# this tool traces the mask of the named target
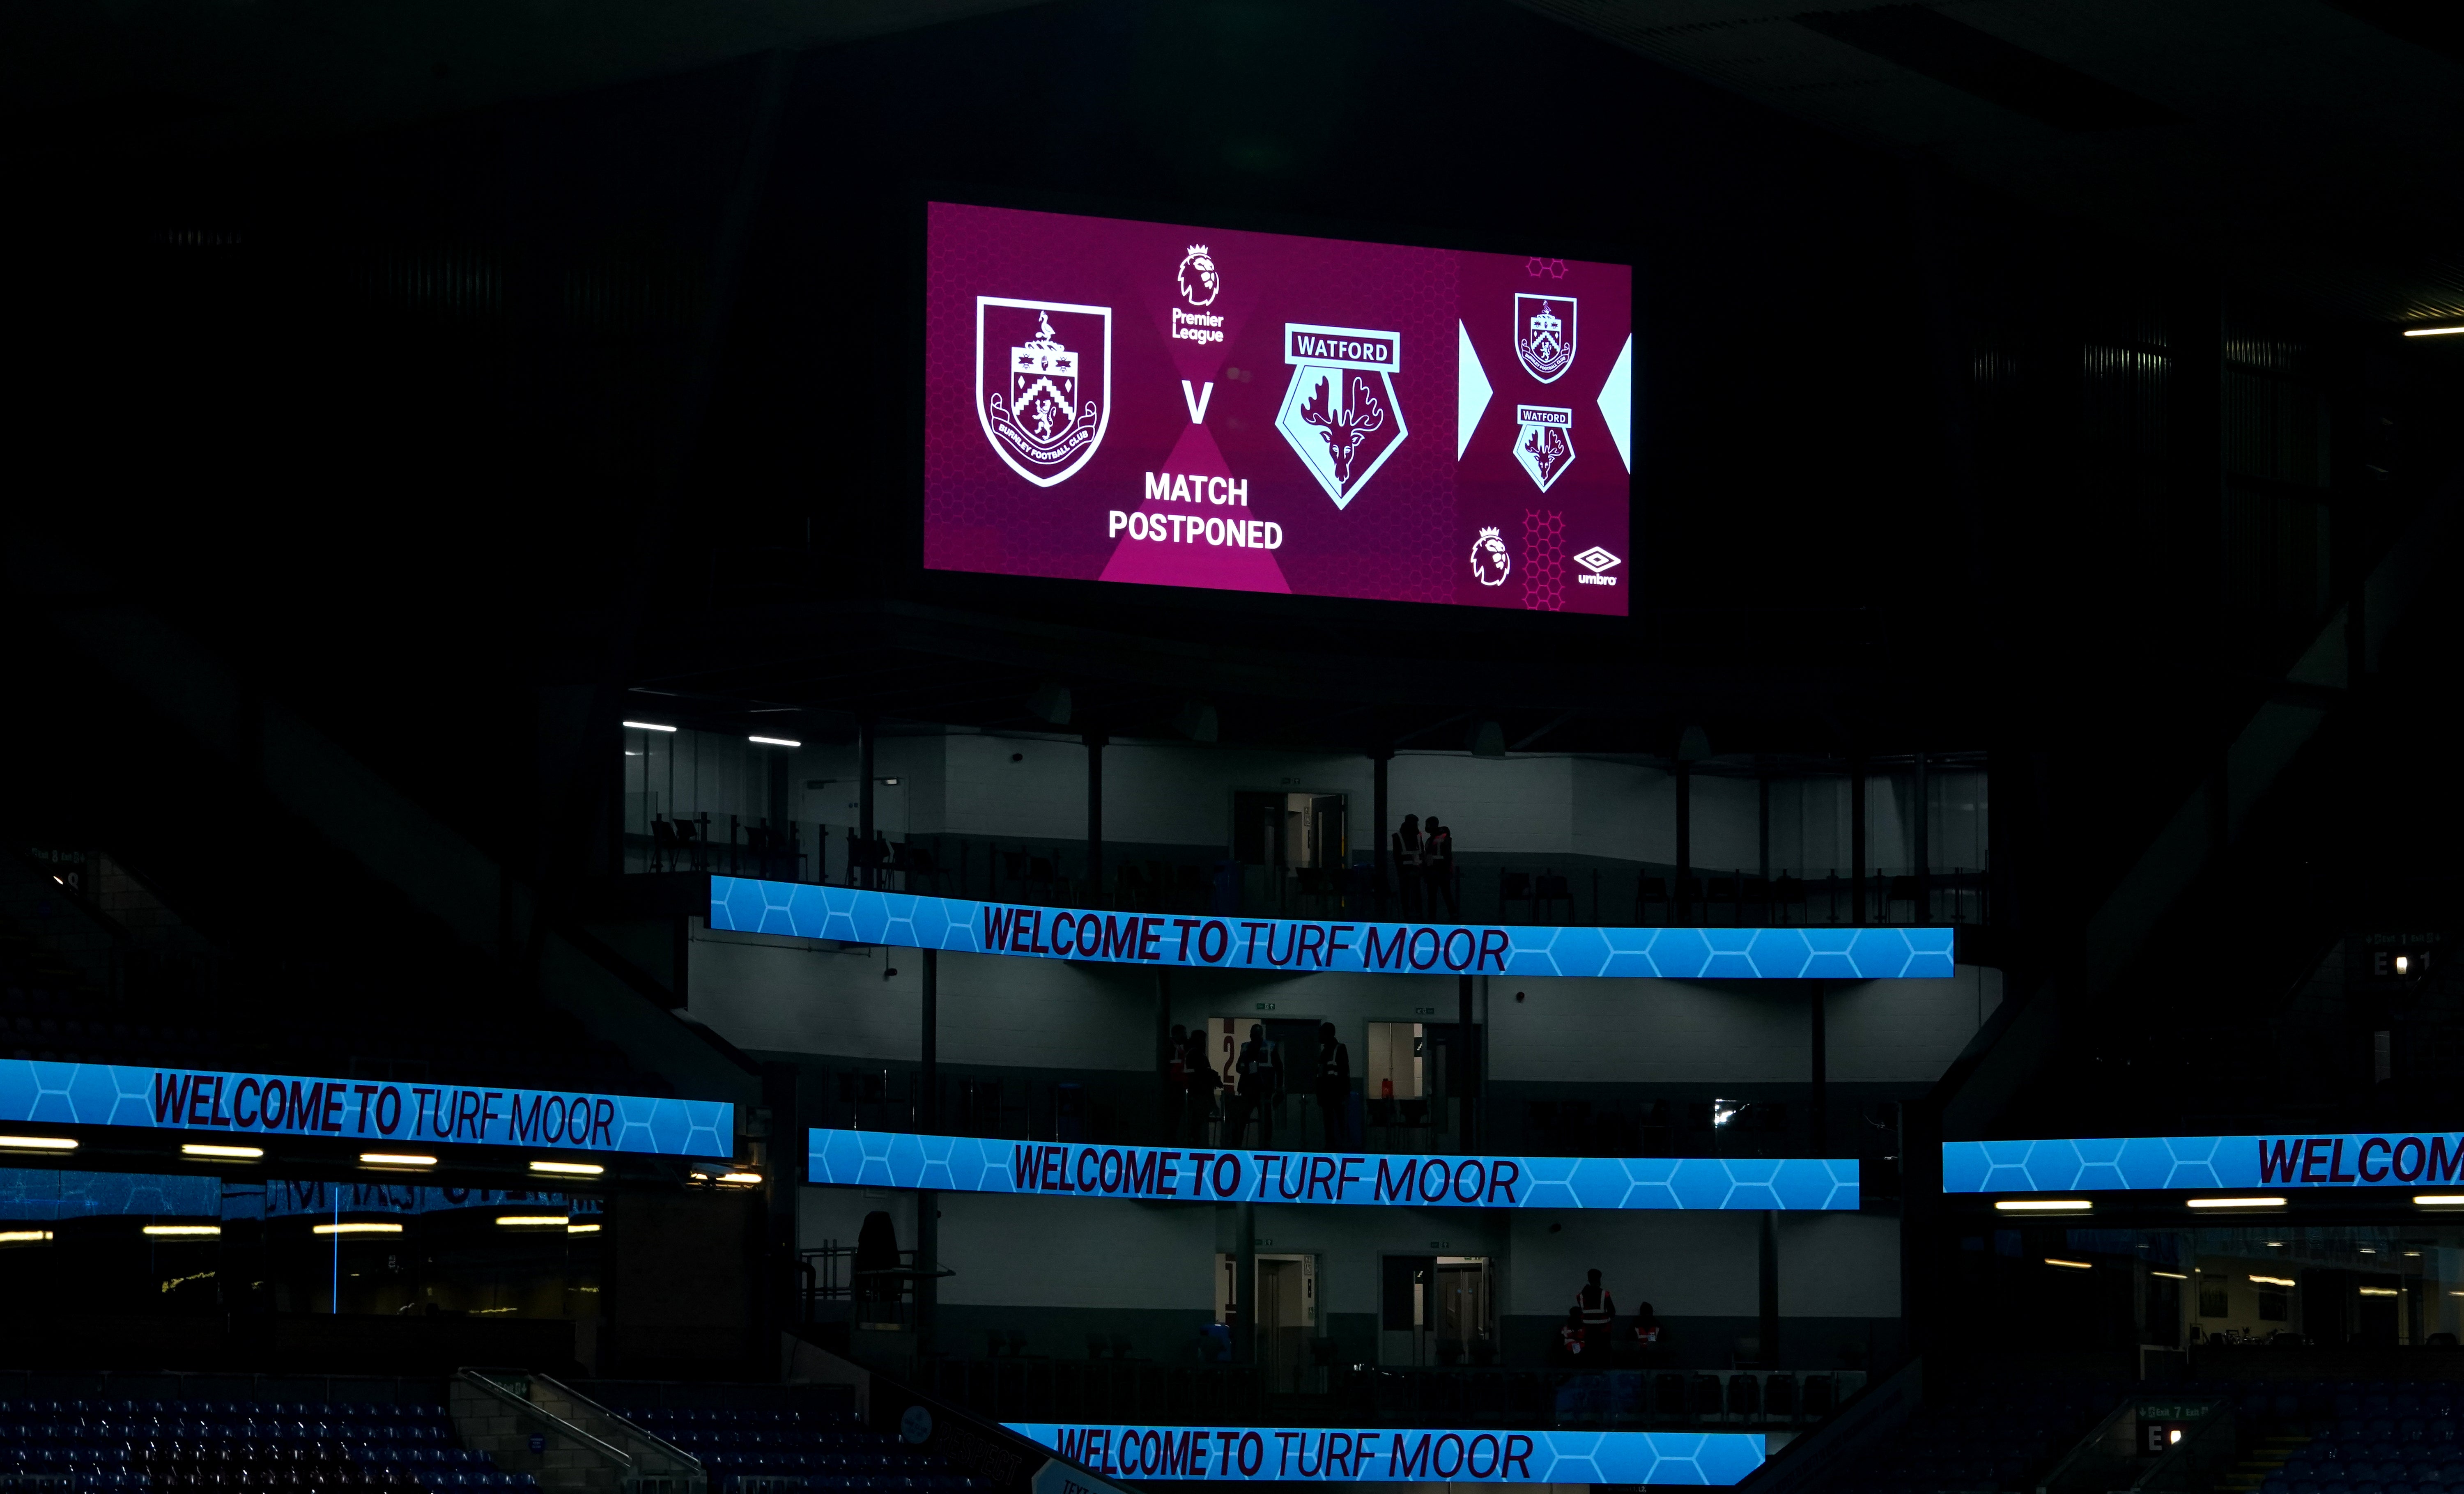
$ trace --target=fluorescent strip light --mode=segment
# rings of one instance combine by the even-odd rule
[[[2464,326],[2453,326],[2451,327],[2420,328],[2410,328],[2404,330],[2403,335],[2408,338],[2431,337],[2464,334]]]
[[[604,1175],[605,1168],[598,1164],[538,1160],[533,1160],[528,1164],[531,1171],[539,1173],[581,1176],[594,1176]]]
[[[2464,1207],[2464,1195],[2425,1195],[2413,1197],[2411,1200],[2414,1205],[2426,1207]]]
[[[2073,1261],[2057,1258],[2044,1258],[2044,1263],[2053,1266],[2079,1269],[2094,1269],[2093,1263]]]
[[[2158,1278],[2181,1281],[2188,1281],[2188,1276],[2184,1273],[2161,1270],[2151,1270],[2150,1275]]]
[[[68,1152],[77,1150],[80,1143],[73,1138],[0,1135],[0,1150],[49,1152]]]
[[[727,1185],[758,1185],[763,1180],[760,1174],[750,1172],[729,1172],[717,1175],[714,1180],[716,1184]]]
[[[2398,1289],[2392,1288],[2364,1286],[2357,1288],[2359,1295],[2381,1297],[2395,1297],[2400,1295]]]
[[[501,1227],[561,1227],[568,1224],[568,1216],[541,1216],[507,1215],[497,1217],[495,1222]]]
[[[2253,1274],[2248,1279],[2255,1284],[2291,1288],[2299,1285],[2293,1279]]]
[[[436,1166],[438,1159],[431,1155],[372,1153],[360,1154],[361,1165],[376,1168],[425,1168]]]
[[[621,723],[625,728],[666,733],[675,733],[678,729],[675,725],[653,723],[644,721],[627,720]]]
[[[1996,1201],[1994,1207],[1998,1212],[2087,1212],[2092,1210],[2092,1201],[2082,1199],[2005,1199]]]
[[[2222,1197],[2189,1198],[2186,1200],[2186,1206],[2192,1209],[2277,1208],[2285,1206],[2287,1200],[2280,1197]]]
[[[594,1234],[601,1231],[602,1225],[596,1222],[588,1223],[574,1223],[569,1222],[566,1226],[566,1233],[570,1235],[575,1234]]]
[[[53,1232],[46,1230],[12,1230],[0,1232],[0,1244],[41,1242],[53,1241]]]
[[[265,1155],[264,1149],[255,1147],[188,1143],[182,1146],[183,1153],[190,1155],[240,1159],[259,1159]]]
[[[404,1225],[397,1222],[358,1221],[332,1222],[313,1225],[313,1233],[319,1235],[372,1234],[399,1234],[404,1232]]]
[[[220,1225],[195,1224],[149,1224],[143,1227],[143,1233],[147,1236],[160,1237],[218,1237],[222,1232]]]
[[[801,748],[802,741],[762,736],[748,736],[747,740],[752,743],[767,745],[775,745],[791,748]]]

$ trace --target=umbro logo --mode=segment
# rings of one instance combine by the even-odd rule
[[[1600,574],[1622,563],[1622,558],[1595,545],[1573,557],[1575,562],[1582,566],[1590,573],[1576,578],[1579,583],[1613,586],[1617,584],[1617,578]]]

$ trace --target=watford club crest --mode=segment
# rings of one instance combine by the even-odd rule
[[[1391,378],[1399,368],[1399,336],[1397,332],[1287,323],[1286,360],[1293,371],[1274,426],[1339,510],[1346,508],[1409,433]]]
[[[1553,383],[1570,369],[1576,352],[1576,301],[1573,297],[1517,294],[1515,297],[1515,345],[1519,360],[1532,378],[1543,384]]]
[[[977,300],[977,404],[980,423],[994,449],[1015,472],[1041,487],[1056,486],[1081,470],[1102,443],[1110,411],[1111,307],[980,297]]]
[[[1518,428],[1515,440],[1514,457],[1543,493],[1549,490],[1575,458],[1570,436],[1573,418],[1572,408],[1519,405],[1517,408]]]

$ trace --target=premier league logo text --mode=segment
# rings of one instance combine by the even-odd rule
[[[1575,458],[1571,443],[1572,408],[1517,405],[1518,428],[1514,456],[1541,491],[1547,492]]]
[[[1569,370],[1576,352],[1576,301],[1571,297],[1517,294],[1515,297],[1515,344],[1519,360],[1529,374],[1541,384],[1552,383]]]
[[[1399,367],[1399,338],[1395,332],[1286,324],[1287,361],[1294,370],[1275,425],[1339,510],[1345,508],[1409,433],[1390,378]]]
[[[1110,409],[1111,308],[981,297],[977,298],[978,414],[989,441],[1010,469],[1039,487],[1056,486],[1083,468],[1103,440]]]

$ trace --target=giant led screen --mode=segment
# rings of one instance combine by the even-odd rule
[[[1624,615],[1633,582],[1628,497],[1634,454],[1632,273],[1627,265],[1380,244],[937,203],[929,206],[923,549],[928,569],[1249,591]]]

